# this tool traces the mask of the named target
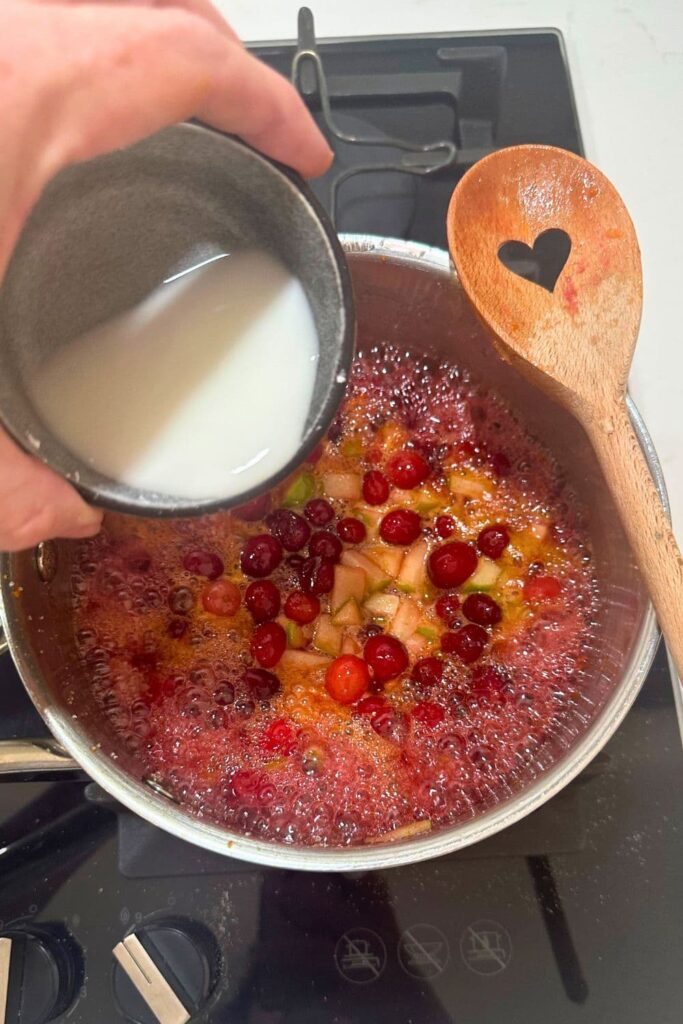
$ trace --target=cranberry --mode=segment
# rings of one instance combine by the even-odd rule
[[[168,597],[168,605],[172,612],[177,615],[186,615],[191,611],[195,604],[195,596],[188,587],[178,586],[171,590]]]
[[[441,638],[441,649],[447,654],[455,654],[463,661],[468,664],[474,662],[482,655],[488,640],[487,632],[481,626],[474,624],[468,624],[454,632],[446,632]]]
[[[380,525],[380,536],[385,542],[403,546],[412,544],[419,537],[421,530],[421,521],[419,515],[414,511],[406,509],[397,509],[386,514],[383,518]]]
[[[193,575],[198,576],[202,576],[210,580],[214,580],[223,574],[224,566],[222,559],[216,554],[208,551],[198,549],[192,551],[185,555],[183,562],[184,568]]]
[[[246,718],[250,717],[254,713],[256,706],[253,700],[244,696],[240,696],[235,702],[234,707],[235,713],[241,717]]]
[[[318,556],[333,562],[338,561],[341,555],[343,549],[342,544],[338,537],[328,531],[318,531],[312,535],[309,544],[309,554],[312,558]]]
[[[171,638],[180,639],[186,632],[188,624],[186,619],[180,618],[174,618],[169,623],[167,627],[167,633]]]
[[[429,657],[418,660],[414,665],[411,674],[413,679],[422,686],[429,687],[438,685],[442,682],[443,678],[444,665],[442,660],[436,657]]]
[[[472,622],[482,626],[492,626],[500,622],[502,616],[502,612],[499,604],[493,599],[485,593],[476,592],[469,595],[463,603],[463,611],[466,617]]]
[[[395,487],[407,490],[417,487],[426,480],[430,472],[428,464],[419,452],[414,450],[404,450],[393,455],[387,463],[386,472],[389,479]]]
[[[287,645],[287,638],[284,628],[277,622],[268,622],[257,626],[252,635],[250,647],[253,657],[265,668],[271,668],[275,666],[283,655]]]
[[[389,705],[385,709],[371,717],[371,725],[373,729],[378,735],[387,740],[397,743],[401,743],[405,737],[407,729],[405,716]]]
[[[455,520],[450,515],[438,515],[435,521],[435,528],[437,533],[442,539],[446,539],[453,534],[455,527]]]
[[[562,588],[560,580],[555,577],[549,576],[535,576],[525,581],[523,590],[525,600],[532,603],[541,602],[552,600],[558,597]]]
[[[138,549],[129,553],[126,559],[126,563],[129,570],[134,573],[141,574],[147,573],[151,567],[152,561],[150,554],[143,549]]]
[[[440,596],[435,603],[435,610],[437,614],[448,626],[452,626],[458,619],[458,613],[460,609],[460,601],[458,596],[454,593],[447,593]]]
[[[270,494],[265,493],[234,509],[234,515],[242,521],[251,522],[255,522],[263,518],[269,512],[271,505],[271,499]]]
[[[412,711],[412,717],[423,724],[429,729],[433,729],[445,719],[445,712],[441,706],[431,701],[422,701],[415,706]]]
[[[494,452],[489,455],[489,462],[496,475],[500,477],[507,477],[511,471],[511,464],[509,458],[502,452]]]
[[[325,686],[329,694],[333,699],[342,704],[350,704],[359,699],[367,689],[369,684],[369,674],[367,666],[363,660],[357,656],[348,654],[336,658],[329,666],[326,672]]]
[[[322,527],[331,522],[334,518],[334,511],[331,505],[325,500],[321,498],[315,498],[308,501],[303,510],[305,518],[316,527]]]
[[[366,502],[371,505],[379,505],[387,501],[390,489],[388,479],[380,471],[372,470],[365,473],[362,484],[362,493]]]
[[[503,524],[492,524],[481,531],[478,536],[477,543],[479,549],[483,555],[492,559],[497,559],[509,544],[510,538],[507,527]]]
[[[375,679],[380,682],[384,682],[401,674],[408,666],[409,661],[406,649],[402,643],[395,637],[382,634],[377,636],[370,637],[366,642],[364,649],[364,658],[373,670]]]
[[[213,694],[214,701],[220,706],[224,707],[233,704],[235,699],[235,688],[233,684],[228,681],[224,681],[216,688]]]
[[[362,521],[353,517],[349,517],[341,520],[337,527],[337,531],[340,538],[344,541],[351,544],[358,544],[362,543],[366,536],[366,528]]]
[[[377,714],[385,710],[388,706],[387,702],[383,697],[376,695],[372,695],[363,698],[359,701],[356,707],[356,712],[360,715],[366,715],[372,718]]]
[[[241,769],[234,773],[229,782],[228,787],[229,794],[236,799],[242,801],[248,801],[257,800],[260,788],[264,781],[261,773],[252,769]]]
[[[221,579],[210,583],[203,588],[201,599],[204,610],[212,615],[227,617],[235,615],[240,607],[241,597],[239,588],[229,580]]]
[[[498,666],[489,664],[476,666],[472,671],[471,680],[471,688],[474,695],[478,698],[494,699],[500,703],[504,702],[506,693],[510,688],[510,679],[506,671]]]
[[[268,753],[278,754],[285,757],[291,755],[296,747],[296,736],[291,726],[286,720],[281,718],[270,723],[264,732],[261,743],[264,750]]]
[[[249,539],[243,548],[240,561],[242,570],[246,575],[258,578],[266,577],[272,573],[280,563],[283,555],[281,543],[275,538],[267,534],[260,534]]]
[[[260,623],[272,620],[276,617],[280,609],[280,593],[276,585],[270,580],[259,580],[250,583],[245,592],[245,604],[255,622]]]
[[[472,545],[458,541],[452,541],[436,548],[430,555],[428,559],[428,568],[430,577],[436,586],[445,589],[459,586],[463,583],[475,572],[478,561],[476,550]]]
[[[306,462],[310,464],[314,464],[319,461],[322,456],[323,452],[323,447],[322,442],[319,442],[312,451],[307,457]]]
[[[242,681],[249,694],[256,700],[262,702],[271,700],[281,689],[280,681],[276,675],[261,668],[252,668],[246,670],[242,677]]]
[[[298,590],[289,594],[285,602],[284,609],[285,615],[290,619],[300,624],[309,624],[320,614],[320,602],[318,598],[305,592]]]
[[[304,518],[295,512],[285,509],[278,509],[270,514],[266,519],[266,524],[271,532],[280,542],[287,551],[295,552],[303,548],[309,539],[311,532],[310,527]]]
[[[319,596],[331,591],[334,584],[334,563],[322,557],[311,557],[305,560],[300,570],[301,587],[305,592],[314,596]]]

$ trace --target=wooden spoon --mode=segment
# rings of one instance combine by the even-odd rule
[[[683,560],[631,423],[625,403],[627,379],[639,327],[642,304],[642,280],[639,247],[631,219],[617,191],[599,170],[578,156],[556,148],[532,145],[503,149],[479,161],[463,176],[451,199],[447,219],[449,249],[461,283],[476,311],[503,345],[502,354],[574,414],[585,429],[593,445],[649,591],[678,674],[683,679]],[[537,262],[541,263],[540,284],[517,275]]]

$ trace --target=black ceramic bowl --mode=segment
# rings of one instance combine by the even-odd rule
[[[330,424],[342,398],[354,348],[355,324],[352,292],[344,254],[327,215],[305,183],[292,171],[271,161],[239,140],[199,124],[185,123],[167,129],[134,146],[67,169],[53,180],[32,212],[16,248],[0,292],[0,420],[18,443],[71,481],[90,502],[121,511],[147,515],[171,516],[198,514],[241,504],[285,478],[314,448]],[[48,429],[33,404],[28,384],[47,354],[100,323],[134,306],[170,276],[199,263],[205,255],[247,247],[268,251],[302,282],[315,319],[320,349],[313,396],[298,455],[257,488],[225,500],[199,500],[131,488],[103,475],[72,453]]]

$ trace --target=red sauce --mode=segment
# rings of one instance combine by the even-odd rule
[[[389,348],[357,359],[344,405],[322,448],[292,481],[242,514],[159,522],[107,515],[101,535],[78,544],[72,579],[76,639],[96,698],[118,739],[136,758],[140,773],[155,778],[196,815],[250,834],[290,843],[339,845],[363,843],[399,827],[440,827],[467,817],[507,796],[530,773],[540,748],[578,701],[597,599],[591,557],[574,500],[556,465],[496,396],[478,387],[458,368],[433,365]]]

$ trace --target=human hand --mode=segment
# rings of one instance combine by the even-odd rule
[[[324,173],[333,155],[294,87],[250,54],[208,0],[3,0],[0,46],[0,122],[3,127],[3,156],[0,166],[0,279],[5,271],[25,219],[48,181],[63,167],[133,143],[173,123],[195,117],[242,138],[266,154],[293,167],[308,178]],[[21,550],[49,537],[86,537],[99,531],[102,513],[88,506],[67,482],[42,463],[25,453],[0,429],[0,550]]]

